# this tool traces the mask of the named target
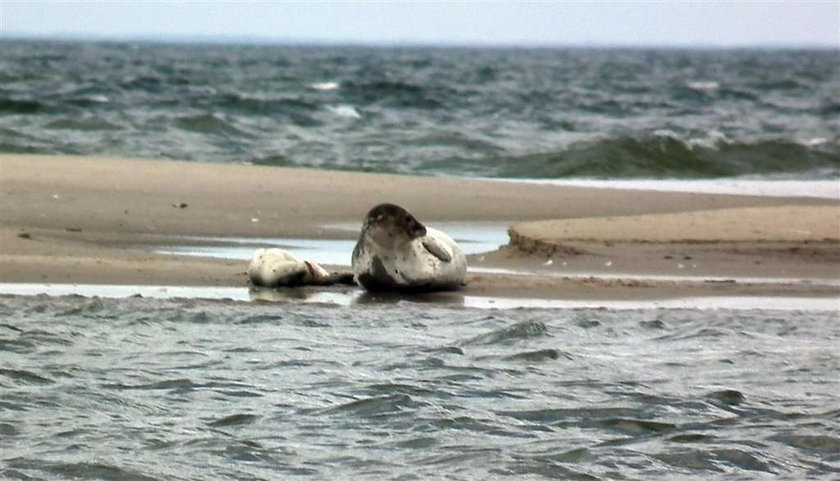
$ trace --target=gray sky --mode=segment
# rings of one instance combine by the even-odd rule
[[[514,44],[533,45],[778,46],[840,46],[840,0],[822,1],[760,1],[583,2],[579,1],[553,2],[442,2],[369,2],[265,1],[261,2],[193,1],[103,1],[97,2],[0,0],[0,31],[4,35],[35,35],[39,36],[76,35],[106,37],[182,38],[200,36],[255,37],[280,40],[379,43],[410,42],[414,43],[504,45]]]

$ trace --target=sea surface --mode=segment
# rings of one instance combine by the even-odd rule
[[[186,299],[0,296],[0,478],[28,480],[99,480],[462,479],[837,479],[840,475],[840,324],[836,310],[616,309],[474,309],[402,300],[356,304],[352,306]]]
[[[503,178],[699,179],[729,177],[812,180],[840,178],[840,56],[838,50],[497,49],[272,45],[209,45],[5,40],[0,41],[0,152],[101,155],[294,166],[329,169]]]

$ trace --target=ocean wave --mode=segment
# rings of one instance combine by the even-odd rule
[[[99,118],[63,118],[52,121],[45,126],[46,129],[59,130],[92,131],[106,131],[121,130],[124,128],[115,123]]]
[[[787,78],[783,79],[760,80],[753,82],[749,85],[753,88],[761,91],[782,90],[793,90],[806,88],[810,87],[805,81],[793,78]]]
[[[282,97],[260,96],[237,94],[227,94],[221,96],[215,103],[221,108],[238,111],[247,114],[269,115],[274,114],[306,113],[315,111],[320,107],[316,104],[297,97]]]
[[[363,103],[367,104],[380,103],[386,105],[427,109],[433,109],[443,107],[446,103],[447,95],[438,88],[406,82],[381,80],[367,82],[347,82],[342,89],[344,97],[357,101],[353,103]]]
[[[90,479],[136,481],[157,481],[158,478],[145,475],[138,471],[99,462],[77,462],[49,461],[42,459],[16,458],[9,461],[9,474],[18,479],[34,479],[29,475],[23,472],[45,474],[50,478],[54,476],[60,479]]]
[[[156,75],[138,75],[122,79],[120,87],[125,90],[137,90],[152,93],[157,93],[162,91],[167,88],[168,83],[166,78]]]
[[[832,117],[836,119],[836,116],[840,115],[840,102],[836,101],[832,101],[824,105],[819,108],[819,115],[826,117]]]
[[[533,338],[538,338],[548,336],[548,328],[543,322],[537,321],[527,321],[518,323],[493,330],[462,342],[463,346],[464,345],[507,344],[526,339]]]
[[[720,100],[758,102],[762,97],[760,92],[719,83],[710,81],[711,82],[692,82],[673,88],[671,95],[671,99],[677,103],[688,102],[689,104],[696,103],[706,103],[712,100]]]
[[[574,144],[564,150],[513,157],[490,158],[485,163],[493,168],[492,176],[518,178],[562,178],[575,177],[598,178],[707,178],[788,174],[801,176],[806,174],[819,172],[821,176],[840,177],[840,146],[835,142],[822,142],[810,145],[782,140],[773,140],[747,143],[739,142],[718,142],[714,145],[698,144],[670,136],[652,136],[607,138],[599,141]]]
[[[36,100],[26,99],[0,98],[0,113],[13,114],[35,114],[47,110],[47,105],[42,102]]]
[[[109,103],[112,100],[106,95],[100,93],[98,94],[93,94],[81,95],[67,100],[68,104],[77,106],[81,107],[85,107],[96,106]]]
[[[253,158],[249,160],[249,163],[256,165],[281,166],[289,166],[293,165],[285,155],[279,154],[275,154],[273,155],[269,155],[258,157]]]
[[[9,142],[4,142],[0,141],[0,152],[14,154],[33,154],[44,153],[44,150],[32,145],[17,142],[13,143]]]
[[[405,144],[410,146],[444,148],[475,152],[483,154],[497,154],[503,150],[501,147],[495,144],[489,139],[476,138],[455,132],[433,133],[406,140]]]
[[[226,136],[243,137],[253,137],[251,134],[235,126],[232,121],[217,115],[203,115],[182,116],[177,117],[173,120],[173,124],[180,129],[196,133]]]

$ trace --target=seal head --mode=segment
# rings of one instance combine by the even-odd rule
[[[426,235],[426,228],[411,214],[403,208],[394,204],[385,203],[378,205],[369,211],[365,219],[362,231],[362,236],[368,235],[373,241],[382,246],[389,246],[421,237]]]

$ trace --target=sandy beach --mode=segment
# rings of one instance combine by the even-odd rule
[[[545,298],[629,299],[726,295],[831,297],[840,295],[840,202],[829,199],[764,197],[622,190],[449,178],[422,177],[240,165],[111,158],[0,154],[0,282],[220,286],[247,286],[244,262],[209,258],[155,254],[155,248],[185,243],[183,236],[354,239],[354,233],[338,225],[359,224],[370,206],[386,201],[403,205],[423,222],[491,222],[509,226],[510,243],[496,251],[470,256],[471,271],[464,292],[473,295]]]

